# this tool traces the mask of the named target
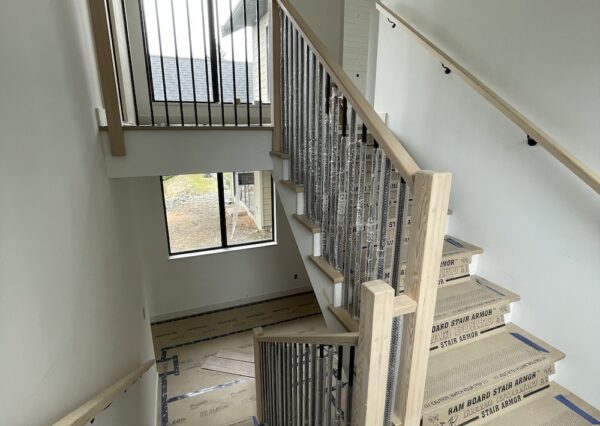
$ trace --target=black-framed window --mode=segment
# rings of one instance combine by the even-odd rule
[[[160,180],[163,202],[169,254],[176,255],[225,248],[254,245],[274,241],[275,229],[273,187],[270,171],[251,171],[245,172],[204,173],[168,176],[162,176]]]

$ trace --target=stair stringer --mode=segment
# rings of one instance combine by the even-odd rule
[[[283,165],[287,160],[283,160],[273,155],[273,167],[272,174],[273,180],[276,184],[276,194],[283,208],[291,229],[312,287],[327,325],[328,329],[332,332],[346,332],[345,328],[340,324],[330,311],[328,307],[334,303],[333,295],[334,287],[330,278],[319,269],[309,258],[314,252],[314,234],[292,216],[298,212],[297,193],[279,182],[282,180],[287,180],[289,176],[284,176],[284,167],[290,167]]]

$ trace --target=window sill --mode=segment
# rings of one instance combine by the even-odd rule
[[[167,258],[170,260],[174,260],[216,254],[220,254],[237,251],[244,250],[266,247],[275,246],[277,245],[277,241],[268,241],[268,242],[238,246],[199,251],[195,252],[180,254],[171,255]]]

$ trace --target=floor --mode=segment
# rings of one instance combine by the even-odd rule
[[[314,294],[310,292],[301,294],[153,324],[152,328],[157,364],[160,376],[160,388],[161,426],[175,425],[238,426],[256,424],[253,339],[251,329],[261,326],[267,331],[288,332],[325,332],[326,327]]]

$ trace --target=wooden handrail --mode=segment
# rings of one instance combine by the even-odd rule
[[[412,187],[415,174],[420,168],[395,136],[382,120],[339,64],[331,55],[318,37],[293,5],[290,0],[276,0],[280,8],[284,10],[288,17],[294,24],[314,53],[319,59],[329,74],[332,82],[336,84],[339,90],[347,99],[380,146],[382,147],[394,166],[400,173],[407,183]]]
[[[155,360],[149,360],[89,400],[60,420],[53,424],[56,426],[80,426],[84,425],[90,421],[117,397],[121,393],[133,384],[141,377],[155,364]]]
[[[408,30],[417,40],[421,44],[430,51],[447,67],[458,75],[470,86],[486,99],[509,119],[543,147],[560,162],[600,195],[600,176],[579,160],[526,117],[477,78],[412,26],[395,12],[378,0],[376,4],[377,9],[393,22]]]
[[[257,336],[257,341],[262,342],[271,342],[290,343],[336,345],[358,345],[358,332],[350,332],[348,333],[334,333],[312,334],[294,334],[288,333],[261,335]]]

